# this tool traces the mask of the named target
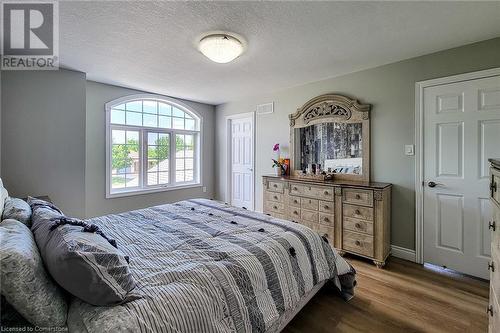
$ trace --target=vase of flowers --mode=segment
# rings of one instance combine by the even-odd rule
[[[275,169],[276,175],[277,176],[281,176],[285,174],[285,172],[284,168],[286,167],[284,159],[280,157],[280,148],[279,143],[277,143],[273,146],[273,150],[276,154],[276,159],[272,159],[273,163],[273,166],[271,166]]]

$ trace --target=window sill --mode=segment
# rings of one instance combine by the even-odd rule
[[[108,193],[106,193],[106,199],[133,196],[163,192],[178,190],[194,188],[198,188],[204,186],[200,183],[194,183],[190,184],[185,184],[165,187],[161,187],[148,189],[142,189],[126,191],[119,191]]]

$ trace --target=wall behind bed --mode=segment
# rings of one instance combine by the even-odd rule
[[[110,85],[87,81],[85,73],[61,69],[57,71],[2,71],[1,76],[1,111],[0,115],[1,171],[2,180],[12,196],[20,197],[48,195],[67,215],[83,218],[135,209],[197,197],[213,198],[214,192],[214,112],[214,106],[178,99],[203,115],[203,140],[202,181],[208,192],[203,192],[201,187],[110,199],[105,199],[105,103],[119,97],[145,92]]]
[[[218,148],[216,157],[217,197],[223,200],[226,196],[226,115],[255,111],[258,104],[274,101],[274,113],[256,117],[256,178],[255,182],[256,198],[256,209],[262,210],[262,175],[273,173],[271,158],[275,158],[271,148],[274,143],[289,145],[289,125],[288,114],[292,113],[310,99],[321,94],[333,92],[355,97],[366,103],[372,104],[371,119],[371,178],[375,181],[394,183],[392,213],[392,244],[414,250],[415,236],[415,221],[414,156],[404,156],[404,144],[414,144],[415,82],[440,77],[496,67],[500,67],[500,37],[489,40],[394,63],[296,87],[277,92],[223,104],[216,107],[216,144]]]
[[[121,97],[145,92],[95,82],[87,81],[86,107],[87,111],[86,128],[86,164],[85,171],[86,185],[85,189],[86,195],[86,216],[89,217],[141,208],[164,203],[182,200],[187,198],[200,197],[212,198],[214,194],[214,154],[214,126],[215,106],[178,99],[198,112],[203,118],[202,183],[208,190],[204,194],[201,187],[175,190],[163,192],[108,199],[105,198],[105,121],[104,103]]]

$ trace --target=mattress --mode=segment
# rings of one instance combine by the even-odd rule
[[[71,301],[68,322],[69,332],[278,332],[286,325],[307,301],[327,282],[347,299],[352,297],[355,275],[354,269],[319,235],[305,226],[205,199],[193,199],[175,203],[90,219],[85,222],[98,225],[107,235],[117,241],[119,250],[130,257],[130,268],[137,283],[134,293],[139,298],[127,303],[110,307],[95,307],[75,298]]]

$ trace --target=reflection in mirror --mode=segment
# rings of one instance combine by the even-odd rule
[[[330,173],[355,174],[362,175],[362,123],[346,123],[328,122],[295,129],[295,156],[300,157],[295,159],[295,169],[300,170],[310,170],[319,168],[323,171]]]

